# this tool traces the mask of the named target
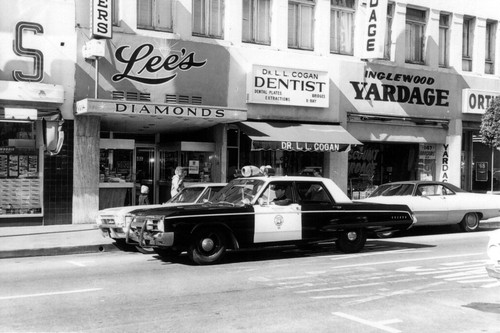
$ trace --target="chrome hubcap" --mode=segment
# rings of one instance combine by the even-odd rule
[[[355,231],[351,231],[347,233],[347,237],[349,241],[353,241],[357,239],[357,233]]]
[[[212,239],[208,238],[204,239],[203,240],[201,243],[201,246],[203,250],[208,252],[209,251],[213,250],[214,246],[214,241]]]

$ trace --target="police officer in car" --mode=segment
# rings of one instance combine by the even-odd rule
[[[287,197],[285,191],[286,187],[287,186],[278,184],[274,186],[275,195],[276,197],[275,198],[272,202],[277,205],[288,205],[292,203],[292,200],[288,198]]]

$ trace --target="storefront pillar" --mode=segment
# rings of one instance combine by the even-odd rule
[[[324,172],[323,176],[331,179],[347,194],[348,184],[347,180],[348,178],[348,152],[332,152],[330,153],[325,153],[324,166]]]
[[[227,124],[220,124],[213,127],[214,132],[215,148],[214,155],[209,159],[212,164],[212,176],[213,182],[225,182],[227,178],[226,172],[227,158]]]
[[[448,182],[460,187],[461,185],[461,166],[462,160],[461,156],[462,146],[462,121],[458,119],[450,120],[448,134],[446,137],[446,143],[437,145],[436,150],[437,165],[438,170],[437,175],[439,181]]]
[[[99,143],[100,123],[100,118],[95,116],[84,116],[75,118],[74,159],[74,164],[73,177],[74,181],[73,196],[73,213],[72,224],[91,223],[95,220],[96,214],[99,208],[99,152],[100,147]]]

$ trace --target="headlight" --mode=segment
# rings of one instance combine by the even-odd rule
[[[500,261],[500,245],[498,244],[491,244],[488,246],[487,253],[490,259],[496,261]]]
[[[496,261],[500,261],[500,230],[499,230],[492,232],[490,235],[490,239],[488,244],[487,253],[490,259]]]
[[[148,216],[145,218],[146,222],[146,230],[153,231],[160,231],[159,229],[160,221],[163,229],[163,222],[164,216]]]
[[[127,229],[129,229],[132,222],[134,218],[134,216],[132,215],[126,215],[124,219],[124,230],[127,231],[129,230]]]

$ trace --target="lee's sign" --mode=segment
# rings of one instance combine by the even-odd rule
[[[247,92],[248,103],[289,105],[327,108],[329,105],[329,81],[328,72],[311,70],[254,65],[251,72],[248,77]]]

